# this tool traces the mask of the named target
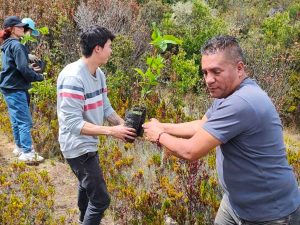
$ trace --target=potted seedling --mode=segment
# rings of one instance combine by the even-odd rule
[[[125,126],[133,128],[136,130],[136,133],[138,137],[142,137],[144,131],[142,125],[145,121],[146,115],[146,108],[143,106],[135,106],[133,107],[125,113]],[[135,141],[131,139],[126,139],[126,141],[131,143]]]
[[[164,66],[164,58],[160,54],[167,50],[168,44],[181,45],[182,41],[171,35],[166,35],[162,36],[160,32],[155,23],[153,23],[153,31],[151,36],[152,40],[150,44],[153,45],[154,49],[153,54],[147,57],[146,63],[148,66],[147,70],[144,73],[140,68],[135,68],[135,71],[142,77],[138,84],[141,89],[141,97],[138,105],[127,111],[125,117],[125,125],[129,127],[135,128],[138,136],[143,136],[143,130],[142,125],[145,121],[146,116],[146,112],[145,101],[150,93],[151,93],[159,82],[158,81],[161,74],[161,70]],[[134,141],[129,140],[130,143]]]

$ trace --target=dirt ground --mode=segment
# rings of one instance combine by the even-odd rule
[[[39,169],[48,171],[50,177],[55,187],[56,192],[55,197],[55,206],[54,204],[55,212],[55,217],[58,218],[61,216],[65,216],[67,220],[67,224],[70,224],[78,220],[77,197],[77,181],[71,170],[67,164],[53,159],[49,160],[48,159],[36,166]],[[17,159],[12,153],[14,146],[7,138],[7,137],[0,133],[0,166],[4,166]],[[107,215],[103,220],[100,225],[113,225],[112,219]]]

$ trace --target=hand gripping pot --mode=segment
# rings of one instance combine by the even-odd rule
[[[40,67],[40,71],[37,72],[42,73],[45,71],[46,66],[46,62],[42,60],[38,60],[34,62],[33,65],[34,66],[39,66]]]
[[[41,72],[42,74],[45,70],[46,66],[46,62],[42,60],[38,60],[37,63],[37,65],[41,68]]]
[[[126,112],[125,117],[125,126],[130,127],[135,129],[136,131],[137,136],[138,136],[142,137],[144,131],[142,125],[145,121],[146,115],[146,108],[142,106],[134,106],[134,107]],[[130,139],[126,139],[127,141],[132,143],[135,140]]]

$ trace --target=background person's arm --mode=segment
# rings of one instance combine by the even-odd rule
[[[43,75],[36,72],[33,69],[29,68],[28,62],[29,63],[28,55],[25,48],[26,47],[21,44],[17,46],[14,55],[15,53],[15,61],[17,69],[21,74],[24,78],[26,80],[29,82],[42,81],[44,80],[44,76]]]

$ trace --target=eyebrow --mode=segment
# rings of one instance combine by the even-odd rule
[[[200,70],[203,72],[208,70],[212,71],[210,70],[222,70],[222,68],[218,67],[212,67],[214,68],[204,69]]]

